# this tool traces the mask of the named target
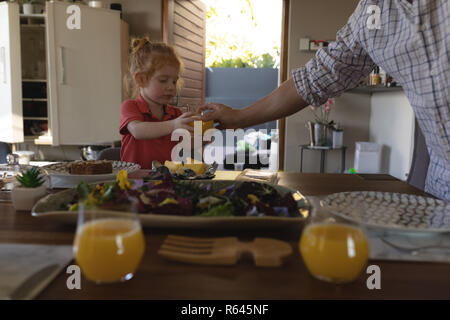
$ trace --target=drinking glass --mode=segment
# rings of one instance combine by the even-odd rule
[[[328,206],[319,202],[313,203],[313,213],[303,231],[300,239],[299,248],[302,257],[305,264],[312,276],[321,280],[334,283],[347,283],[356,280],[363,270],[367,263],[369,254],[369,248],[368,241],[363,227],[356,218],[351,220],[342,218],[332,213],[340,209]],[[356,205],[353,210],[354,217],[360,217],[362,207]]]
[[[97,283],[109,283],[129,280],[133,277],[145,251],[145,242],[139,218],[137,213],[127,213],[96,210],[86,210],[81,200],[78,205],[78,221],[74,245],[74,254],[76,262],[86,278]]]
[[[202,105],[200,104],[184,103],[186,104],[181,104],[177,106],[183,113],[188,112],[198,113],[197,112],[200,107]]]
[[[199,108],[203,105],[201,104],[186,104],[179,108],[181,108],[183,112],[189,112],[198,113],[200,118],[200,116],[204,114],[203,113],[199,114]],[[213,120],[209,120],[211,121],[202,122],[202,134],[204,134],[206,130],[213,128],[214,128],[214,122]],[[194,122],[192,122],[188,125],[191,125],[193,128],[194,126]]]
[[[198,108],[199,110],[200,106],[199,104],[188,104],[186,105],[188,112],[198,113]]]

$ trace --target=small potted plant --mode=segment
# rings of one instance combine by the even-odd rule
[[[29,15],[34,13],[34,9],[33,0],[22,0],[22,4],[23,12],[24,14]]]
[[[32,167],[21,173],[16,176],[16,180],[18,181],[19,185],[14,187],[11,194],[12,202],[16,210],[31,210],[33,206],[36,202],[38,200],[46,194],[46,186],[44,185],[45,179],[37,167]]]

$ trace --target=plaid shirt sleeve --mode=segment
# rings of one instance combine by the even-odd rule
[[[349,89],[356,87],[373,69],[375,65],[367,53],[362,47],[359,41],[360,29],[366,27],[363,17],[363,10],[365,1],[363,0],[359,4],[347,23],[342,29],[338,31],[335,42],[331,42],[328,47],[318,50],[316,57],[312,59],[303,67],[292,71],[293,78],[296,86],[297,91],[302,98],[311,105],[318,106],[324,103],[329,98],[337,96]]]

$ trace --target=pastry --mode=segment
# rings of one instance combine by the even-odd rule
[[[112,173],[113,169],[112,166],[112,162],[107,160],[92,160],[84,161],[78,160],[80,161],[75,161],[68,164],[67,168],[70,174],[87,174],[85,175],[94,174],[105,174]]]

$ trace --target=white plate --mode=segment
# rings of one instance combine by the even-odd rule
[[[397,193],[366,191],[350,192],[337,193],[329,195],[323,199],[324,204],[333,207],[333,213],[344,218],[355,221],[357,220],[354,215],[354,208],[360,204],[362,209],[361,212],[361,222],[365,225],[370,227],[390,229],[392,230],[414,232],[450,232],[450,203],[437,199],[415,195]]]
[[[50,176],[51,180],[51,188],[69,188],[76,187],[79,182],[83,181],[91,183],[104,181],[107,180],[114,180],[116,176],[119,171],[124,169],[129,173],[136,171],[140,169],[140,165],[133,163],[129,162],[117,161],[112,161],[113,173],[105,174],[77,175],[69,173],[66,167],[68,163],[62,162],[41,167],[46,170]]]

